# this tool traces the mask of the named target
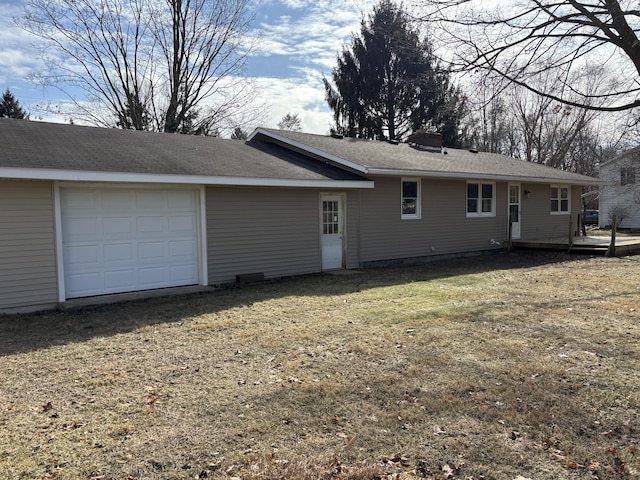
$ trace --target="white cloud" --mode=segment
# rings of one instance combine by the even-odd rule
[[[259,92],[258,102],[266,105],[267,109],[263,125],[275,128],[285,113],[300,114],[304,131],[326,134],[332,121],[332,115],[324,99],[323,76],[328,76],[336,63],[336,56],[351,39],[351,35],[359,30],[363,13],[368,14],[375,2],[370,0],[258,0],[256,4],[257,18],[260,22],[251,36],[258,40],[249,60],[256,59],[269,66],[271,70],[265,67],[252,73]],[[34,38],[13,24],[11,18],[21,15],[25,0],[0,0],[0,30],[2,34],[0,45],[0,89],[10,88],[24,107],[39,104],[64,105],[67,100],[57,89],[45,89],[29,83],[26,77],[41,70],[42,65],[37,58],[39,51],[33,47]],[[54,121],[66,121],[61,117],[49,112],[41,114],[44,119]],[[277,60],[269,63],[269,58],[277,56]]]
[[[350,40],[352,34],[358,29],[361,16],[360,10],[352,4],[346,2],[342,7],[333,5],[330,9],[323,4],[314,3],[305,10],[303,15],[296,18],[289,16],[282,16],[278,18],[270,19],[269,23],[263,22],[259,25],[257,34],[260,39],[254,55],[262,55],[267,56],[276,54],[287,55],[306,59],[312,63],[316,57],[321,59],[327,55],[335,56],[342,46]]]
[[[256,79],[256,84],[262,93],[260,99],[267,105],[267,112],[264,127],[276,128],[278,123],[286,113],[298,114],[302,121],[302,127],[305,132],[327,134],[332,120],[332,114],[326,106],[324,98],[324,92],[321,81],[296,81],[288,79],[270,78],[265,77]]]
[[[22,13],[22,2],[14,2],[10,3],[0,3],[0,31],[2,31],[2,41],[0,44],[0,84],[16,85],[24,81],[28,75],[35,72],[41,67],[41,63],[37,58],[33,44],[35,38],[14,24],[13,19]]]

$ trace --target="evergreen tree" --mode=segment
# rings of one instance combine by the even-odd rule
[[[2,100],[0,103],[0,118],[8,118],[25,119],[29,119],[28,113],[21,107],[19,103],[8,88],[3,95]]]
[[[236,127],[232,133],[230,138],[236,140],[246,140],[248,137],[248,135],[240,126]]]
[[[278,128],[282,130],[297,131],[302,131],[302,121],[298,113],[293,114],[287,113],[281,120],[278,124]]]
[[[326,99],[334,114],[337,130],[347,135],[365,138],[402,139],[418,128],[434,128],[441,132],[446,145],[457,146],[459,125],[464,109],[464,99],[459,90],[451,84],[449,73],[441,69],[433,54],[431,44],[414,30],[407,14],[390,0],[381,0],[367,20],[362,21],[360,34],[354,37],[349,47],[345,47],[337,59],[337,65],[332,72],[333,85],[324,78]]]

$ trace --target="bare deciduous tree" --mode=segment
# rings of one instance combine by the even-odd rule
[[[17,23],[43,40],[43,56],[48,69],[37,78],[43,83],[57,86],[68,93],[79,116],[99,125],[184,133],[209,133],[252,101],[252,93],[248,85],[239,80],[250,45],[245,45],[245,35],[250,23],[249,0],[75,0],[27,0],[25,15]],[[81,88],[87,95],[89,102],[75,98],[68,86]]]
[[[487,71],[497,73],[507,82],[517,84],[537,94],[574,107],[611,112],[631,109],[640,105],[640,41],[636,33],[640,27],[640,10],[635,0],[529,0],[518,2],[503,1],[487,3],[480,0],[422,0],[421,4],[428,7],[423,17],[429,24],[442,26],[444,34],[438,36],[447,47],[447,52],[456,52],[450,59],[459,69]],[[544,89],[544,84],[535,84],[531,80],[541,74],[551,72],[567,87],[558,92]],[[599,78],[596,90],[588,79],[593,76],[594,68],[598,68]]]

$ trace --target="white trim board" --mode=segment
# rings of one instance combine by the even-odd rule
[[[134,183],[146,183],[221,186],[251,186],[274,187],[314,188],[374,188],[374,183],[370,181],[346,180],[315,180],[245,177],[190,175],[144,174],[139,173],[105,172],[48,169],[0,167],[0,178],[15,179],[67,181],[79,182]]]

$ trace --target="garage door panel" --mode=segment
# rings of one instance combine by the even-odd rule
[[[68,239],[72,241],[93,240],[97,239],[99,235],[98,221],[96,218],[84,217],[72,217],[70,218],[63,219],[62,226],[63,231],[69,232]]]
[[[99,247],[95,245],[78,245],[74,246],[69,246],[64,249],[65,264],[73,265],[76,264],[96,264],[99,260]]]
[[[195,232],[196,228],[196,220],[194,216],[190,215],[182,215],[178,216],[170,216],[168,219],[169,232],[173,234],[187,233],[191,233]]]
[[[139,284],[147,288],[159,288],[169,286],[173,286],[169,284],[168,267],[162,266],[164,267],[140,268],[138,271],[138,276]]]
[[[107,291],[119,291],[124,287],[132,288],[136,285],[135,278],[136,272],[132,268],[127,270],[111,271],[105,272],[104,277],[104,286]]]
[[[78,296],[83,296],[96,295],[100,294],[103,288],[102,279],[102,275],[97,272],[90,272],[92,273],[71,274],[65,277],[65,287],[68,289],[78,293]]]
[[[187,191],[172,191],[167,193],[167,205],[169,209],[180,209],[193,210],[195,207],[194,200],[194,196]]]
[[[67,211],[74,210],[90,210],[95,209],[98,205],[98,197],[97,192],[89,189],[74,189],[73,191],[69,191],[67,195],[61,199],[61,207]]]
[[[171,281],[175,286],[184,282],[193,282],[197,281],[193,274],[193,270],[187,265],[179,265],[170,267],[170,277]]]
[[[133,232],[133,219],[130,217],[104,217],[102,223],[103,234],[105,238],[126,236],[130,237]]]
[[[135,194],[136,201],[135,203],[136,209],[140,210],[147,209],[152,209],[165,208],[163,193],[159,191],[137,191]]]
[[[132,210],[131,194],[126,194],[121,191],[103,191],[101,197],[101,205],[104,210]]]
[[[112,262],[120,262],[124,261],[131,262],[135,261],[134,253],[134,245],[131,243],[121,243],[119,244],[105,244],[103,250],[103,256],[105,263]]]
[[[108,188],[85,189],[61,188],[62,239],[65,276],[65,294],[67,298],[185,285],[197,284],[199,279],[199,257],[197,199],[197,191],[189,189],[179,190]]]
[[[137,232],[141,234],[162,234],[166,232],[166,218],[163,216],[138,216],[136,220],[137,226]]]
[[[166,257],[166,246],[165,242],[138,242],[138,255],[139,259],[143,260],[150,259],[160,259]]]
[[[194,241],[186,240],[182,241],[173,241],[169,242],[169,248],[171,258],[180,257],[186,257],[193,258],[196,254],[196,246]]]

